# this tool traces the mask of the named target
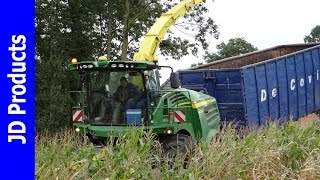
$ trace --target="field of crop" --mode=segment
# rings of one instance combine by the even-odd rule
[[[85,139],[81,138],[79,134],[69,130],[65,130],[60,133],[53,135],[46,133],[38,134],[37,138],[36,155],[38,166],[36,173],[38,179],[151,179],[269,179],[320,179],[320,121],[303,121],[303,123],[299,122],[292,122],[282,126],[278,126],[271,124],[262,129],[255,130],[249,133],[242,138],[237,137],[231,128],[227,127],[222,131],[218,138],[207,145],[200,143],[193,154],[189,156],[187,168],[183,166],[183,157],[179,157],[172,159],[162,157],[158,144],[154,144],[152,140],[152,134],[144,132],[130,132],[125,137],[121,138],[115,146],[110,145],[100,149],[96,148]]]

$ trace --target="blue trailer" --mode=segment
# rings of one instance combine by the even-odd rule
[[[287,121],[291,118],[296,119],[316,111],[320,109],[320,46],[318,42],[311,44],[307,44],[285,45],[226,59],[203,65],[187,70],[179,71],[179,74],[182,86],[186,88],[204,92],[216,98],[220,112],[222,122],[234,122],[241,126],[249,125],[250,126],[256,125],[257,126],[264,125],[268,120]]]

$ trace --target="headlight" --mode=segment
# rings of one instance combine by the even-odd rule
[[[171,129],[166,129],[165,133],[168,134],[173,134],[173,130]]]

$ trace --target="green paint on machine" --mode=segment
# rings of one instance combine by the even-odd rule
[[[71,92],[73,99],[73,112],[78,111],[81,116],[82,121],[74,121],[73,124],[79,132],[89,136],[93,143],[111,137],[117,137],[122,136],[128,132],[134,130],[142,129],[154,132],[164,146],[168,143],[171,145],[180,141],[190,145],[201,139],[208,142],[220,131],[220,115],[215,98],[195,91],[182,88],[178,88],[170,90],[160,90],[159,75],[158,69],[164,68],[153,63],[145,61],[135,62],[130,61],[112,62],[104,61],[106,62],[80,62],[69,66],[69,70],[79,73],[79,78],[78,87],[74,88]],[[131,88],[126,91],[128,95],[119,96],[117,95],[122,86],[120,83],[124,78]],[[135,88],[135,93],[129,93]],[[169,151],[170,148],[165,148]]]

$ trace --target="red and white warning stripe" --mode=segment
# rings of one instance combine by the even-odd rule
[[[168,117],[169,115],[169,121],[171,121],[172,115],[173,113],[174,115],[173,117],[175,122],[185,122],[186,120],[186,111],[182,110],[179,111],[169,112]]]
[[[72,112],[73,118],[73,122],[77,122],[82,121],[83,115],[82,111],[80,110],[73,110]]]

